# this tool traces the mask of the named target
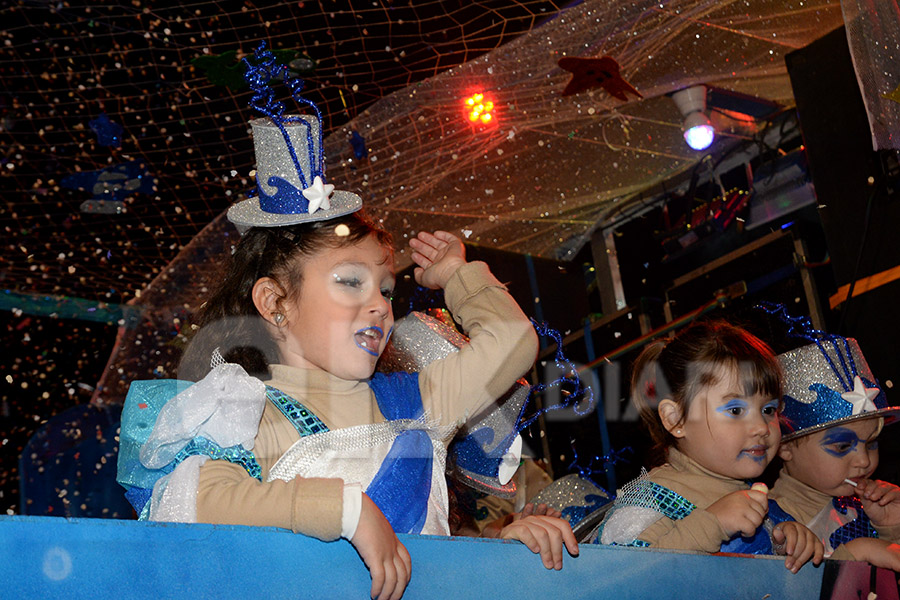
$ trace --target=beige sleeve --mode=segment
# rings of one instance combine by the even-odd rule
[[[437,418],[444,424],[461,424],[467,418],[476,414],[507,391],[532,365],[537,355],[538,341],[533,326],[503,285],[491,273],[484,262],[472,262],[461,266],[448,282],[445,291],[445,302],[470,339],[471,343],[446,358],[430,363],[420,374],[419,383],[424,405],[432,417]]]
[[[696,508],[685,518],[675,521],[666,517],[661,518],[642,532],[637,538],[647,543],[652,547],[667,549],[718,552],[722,543],[729,539],[718,520],[713,514],[703,509]]]
[[[889,526],[875,526],[879,539],[885,540],[891,543],[900,543],[900,524]]]
[[[281,527],[326,541],[340,538],[343,507],[343,479],[297,478],[290,481],[261,482],[252,477],[240,466],[223,460],[208,460],[200,469],[197,503],[197,519],[202,522]],[[271,403],[267,402],[254,444],[253,452],[262,469],[262,479],[265,480],[269,470],[281,456],[298,438],[296,431],[286,418]]]
[[[845,543],[837,547],[834,552],[828,557],[829,559],[840,560],[858,560],[847,547]]]
[[[241,466],[221,460],[209,460],[201,467],[197,501],[197,517],[199,522],[281,527],[326,541],[334,540],[340,537],[343,502],[343,483],[342,479],[298,478],[287,482],[278,480],[266,483],[253,479]]]

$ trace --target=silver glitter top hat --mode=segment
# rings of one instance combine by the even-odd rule
[[[828,336],[807,345],[778,356],[784,372],[784,408],[782,412],[782,441],[786,441],[840,424],[861,419],[885,417],[885,425],[897,419],[900,407],[888,407],[884,392],[880,388],[865,359],[856,340],[837,336]]]
[[[251,120],[256,160],[257,196],[240,202],[228,209],[227,218],[243,233],[251,227],[275,227],[330,219],[355,212],[363,206],[359,195],[347,191],[335,190],[325,179],[321,113],[313,102],[298,96],[303,86],[302,80],[289,77],[286,66],[278,64],[273,54],[266,51],[264,42],[255,52],[255,65],[246,60],[246,79],[255,93],[250,104],[266,117]],[[277,77],[283,77],[297,103],[308,107],[313,114],[284,115],[284,106],[275,100],[269,81]]]

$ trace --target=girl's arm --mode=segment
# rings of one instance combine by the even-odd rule
[[[466,263],[464,257],[464,247],[457,237],[445,232],[437,232],[433,235],[422,232],[410,243],[416,265],[416,278],[420,284],[430,287],[443,287],[448,308],[470,338],[470,343],[446,358],[430,363],[420,374],[420,387],[426,409],[445,424],[456,423],[476,414],[507,391],[533,364],[538,350],[537,336],[532,325],[502,284],[491,274],[487,266],[482,262]]]
[[[724,496],[705,509],[696,508],[682,519],[674,520],[667,517],[660,517],[636,536],[636,539],[653,547],[668,549],[719,552],[721,545],[737,534],[752,535],[761,524],[767,509],[765,494],[751,490],[740,490]],[[604,531],[617,531],[624,526],[616,521],[633,519],[633,509],[629,507],[622,507],[613,512],[604,526]],[[629,543],[626,541],[600,539],[604,543]]]
[[[874,566],[900,572],[900,545],[876,538],[857,538],[842,545],[837,549],[845,548],[852,555],[852,560],[859,560],[868,562]],[[837,552],[831,558],[836,558]]]
[[[326,541],[338,539],[341,533],[341,521],[343,506],[343,481],[339,479],[311,478],[296,478],[290,481],[261,482],[251,477],[240,466],[221,460],[209,460],[200,469],[197,502],[197,518],[199,522],[281,527]]]
[[[687,550],[709,552],[718,552],[722,543],[730,539],[715,516],[703,509],[694,509],[690,514],[679,520],[673,520],[663,516],[639,534],[636,539],[646,543],[652,547],[677,550]],[[616,518],[615,514],[610,516],[610,521]]]

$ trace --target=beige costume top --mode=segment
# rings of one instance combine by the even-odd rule
[[[641,506],[624,504],[619,500],[629,494],[621,491],[612,510],[602,524],[601,543],[626,544],[636,539],[652,547],[669,549],[719,552],[722,543],[730,539],[716,517],[705,509],[729,493],[750,488],[744,481],[721,476],[706,469],[673,447],[667,453],[668,462],[652,470],[643,478],[676,492],[696,507],[683,518],[675,520],[659,514]],[[656,520],[646,527],[647,518]]]
[[[445,300],[448,308],[470,337],[471,343],[444,359],[429,363],[419,375],[419,386],[426,415],[444,425],[461,425],[469,415],[475,415],[504,393],[533,364],[537,351],[537,337],[528,319],[484,263],[474,262],[461,266],[445,285]],[[325,540],[332,540],[340,537],[343,493],[343,481],[339,479],[315,478],[262,483],[251,477],[239,466],[225,461],[209,460],[201,467],[197,498],[197,521],[282,527]],[[295,398],[318,416],[332,430],[384,421],[373,393],[365,381],[341,380],[324,371],[299,369],[281,365],[272,365],[272,379],[265,383]],[[252,450],[261,467],[263,482],[274,463],[299,439],[298,433],[277,408],[267,401]]]
[[[856,509],[849,509],[846,515],[841,515],[832,508],[833,497],[823,493],[790,476],[782,469],[769,495],[786,512],[799,522],[807,526],[818,536],[825,546],[827,556],[834,559],[857,560],[844,544],[832,549],[829,538],[832,532],[838,527],[856,518]],[[900,541],[900,525],[878,527],[873,523],[879,538],[894,543]]]

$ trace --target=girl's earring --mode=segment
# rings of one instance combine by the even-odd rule
[[[285,315],[279,312],[275,312],[277,313],[273,313],[273,319],[275,323],[277,326],[281,326],[285,319]]]

